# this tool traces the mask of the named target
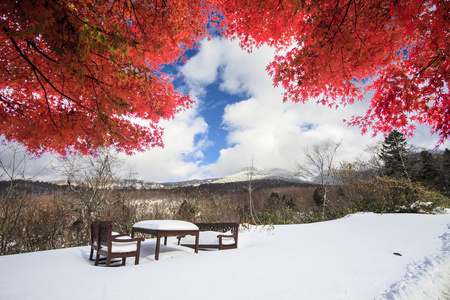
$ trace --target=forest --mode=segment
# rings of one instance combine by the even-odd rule
[[[152,219],[176,219],[194,222],[238,222],[244,226],[249,223],[270,226],[276,224],[291,224],[317,222],[339,218],[354,212],[395,213],[440,213],[443,208],[450,207],[450,150],[439,151],[422,150],[408,144],[406,138],[399,131],[392,131],[381,144],[370,146],[365,150],[371,154],[364,159],[358,158],[353,162],[323,163],[322,168],[331,170],[329,180],[325,185],[321,183],[319,174],[310,182],[274,180],[253,180],[250,175],[247,181],[216,184],[202,184],[195,186],[166,186],[155,184],[145,187],[138,181],[120,176],[121,163],[113,153],[105,151],[98,156],[74,156],[60,161],[59,171],[66,175],[67,180],[62,183],[38,182],[24,177],[27,155],[16,148],[15,161],[7,164],[1,155],[5,150],[5,145],[0,155],[0,238],[1,255],[71,247],[89,244],[89,226],[93,220],[111,220],[118,232],[129,233],[133,224],[141,220]],[[321,151],[327,149],[322,145]]]

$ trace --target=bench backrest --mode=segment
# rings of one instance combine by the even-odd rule
[[[200,231],[214,231],[226,233],[225,232],[231,231],[232,234],[236,235],[238,234],[239,224],[237,223],[196,223],[197,227],[198,226]]]
[[[91,224],[91,245],[97,245],[98,241],[99,229],[99,221],[93,221]]]
[[[99,245],[108,247],[109,245],[112,233],[112,221],[99,221],[98,224],[99,228],[98,235],[98,241]]]

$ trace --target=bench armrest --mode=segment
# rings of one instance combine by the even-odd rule
[[[236,234],[227,235],[225,234],[220,234],[216,236],[219,238],[231,238],[236,237]]]
[[[111,238],[111,242],[120,243],[128,243],[136,241],[137,242],[142,242],[146,240],[142,237],[138,237],[132,238],[126,235],[120,235],[118,236],[112,236]],[[123,237],[129,237],[127,238],[121,238]]]

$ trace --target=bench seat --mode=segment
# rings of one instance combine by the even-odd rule
[[[196,223],[196,224],[200,231],[199,236],[199,248],[216,248],[220,250],[229,249],[233,249],[237,248],[238,243],[238,239],[239,223]],[[184,246],[192,248],[195,244],[195,238],[191,236],[178,236],[178,245]]]

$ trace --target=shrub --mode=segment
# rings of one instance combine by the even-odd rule
[[[272,213],[268,212],[264,212],[260,213],[257,215],[262,224],[266,225],[285,224],[291,224],[300,223],[300,220],[297,213],[289,207],[285,206],[287,207],[283,207],[281,211],[274,212]]]
[[[353,187],[353,207],[355,211],[365,211],[379,213],[408,213],[431,212],[438,207],[448,207],[449,203],[448,198],[436,192],[430,191],[425,188],[418,183],[414,183],[402,178],[395,179],[386,177],[380,177],[372,180],[357,180]]]

